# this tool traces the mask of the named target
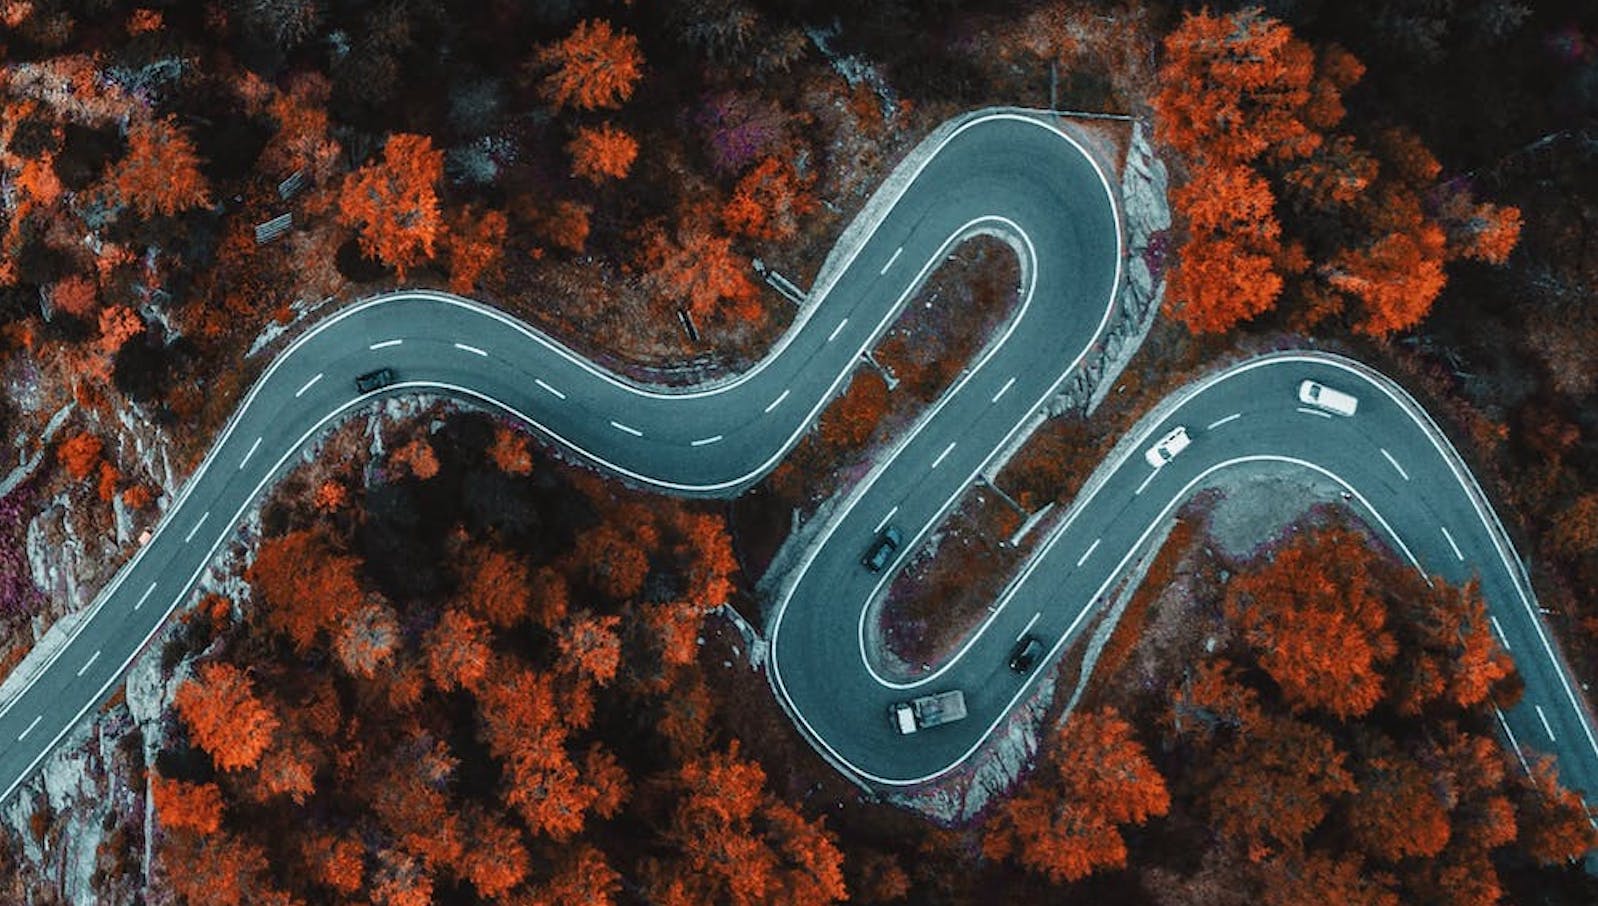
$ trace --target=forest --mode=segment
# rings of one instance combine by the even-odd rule
[[[1118,0],[543,0],[470,4],[430,0],[12,0],[0,3],[0,426],[21,464],[0,499],[0,669],[20,662],[45,626],[81,606],[137,546],[276,349],[337,305],[400,285],[445,288],[503,307],[620,374],[678,386],[748,368],[783,334],[795,307],[758,280],[754,258],[806,286],[843,228],[909,147],[951,115],[990,104],[1133,116],[1170,170],[1173,223],[1144,262],[1166,282],[1163,313],[1101,410],[1050,417],[998,478],[1024,509],[1065,501],[1135,417],[1218,360],[1305,343],[1354,355],[1397,377],[1436,415],[1490,493],[1531,572],[1550,628],[1580,681],[1598,680],[1598,245],[1598,10],[1575,0],[1311,0],[1209,5]],[[150,652],[171,692],[155,731],[131,729],[122,693],[101,708],[110,771],[130,797],[89,828],[37,797],[0,840],[0,900],[71,903],[57,855],[73,834],[95,839],[90,900],[118,904],[970,904],[1005,899],[1146,905],[1593,903],[1598,887],[1580,868],[1595,833],[1548,761],[1507,750],[1492,714],[1521,691],[1474,587],[1425,583],[1346,510],[1322,505],[1248,557],[1225,555],[1206,537],[1208,497],[1194,500],[1148,568],[1068,719],[1051,705],[1036,761],[974,820],[941,822],[860,792],[813,753],[772,698],[733,619],[762,624],[758,580],[797,512],[809,517],[939,394],[1005,313],[1016,264],[1002,246],[971,242],[925,288],[971,301],[968,316],[944,320],[909,309],[876,353],[900,382],[863,367],[793,454],[744,500],[703,504],[650,495],[563,458],[519,426],[440,400],[350,419],[280,481],[229,561],[229,580],[197,597]],[[991,577],[961,561],[926,579],[916,616],[931,621]],[[935,658],[952,640],[921,637],[908,650]],[[60,566],[40,579],[41,548]]]

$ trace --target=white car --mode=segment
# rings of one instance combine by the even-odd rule
[[[1151,466],[1157,469],[1173,459],[1183,450],[1190,445],[1191,440],[1187,433],[1185,426],[1178,426],[1171,431],[1145,452],[1145,458]]]
[[[1359,402],[1354,396],[1328,387],[1312,380],[1303,380],[1299,386],[1298,398],[1301,403],[1344,416],[1354,416]]]

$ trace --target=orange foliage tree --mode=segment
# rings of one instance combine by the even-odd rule
[[[203,835],[213,834],[220,828],[224,807],[220,789],[213,783],[192,783],[168,779],[158,773],[153,772],[148,775],[151,799],[157,816],[164,826],[171,829],[187,829]]]
[[[631,96],[640,74],[643,61],[636,37],[624,31],[615,31],[606,20],[586,20],[579,23],[567,37],[541,50],[537,56],[538,64],[554,68],[541,82],[541,94],[557,109],[570,106],[583,110],[618,107]]]
[[[462,208],[452,221],[445,242],[449,257],[449,287],[451,291],[464,294],[472,291],[483,272],[498,261],[502,252],[509,221],[503,212],[491,209],[478,214],[472,207]]]
[[[607,123],[597,127],[579,127],[575,136],[565,147],[572,160],[572,174],[597,185],[608,179],[621,179],[627,176],[638,152],[638,143],[629,133]]]
[[[533,461],[526,434],[506,426],[496,427],[494,443],[487,450],[489,457],[502,471],[512,475],[523,476],[531,474],[533,467]]]
[[[1346,757],[1329,735],[1314,725],[1287,716],[1265,715],[1253,724],[1252,732],[1236,736],[1219,751],[1214,780],[1206,796],[1211,823],[1229,838],[1243,843],[1253,859],[1275,852],[1298,850],[1307,834],[1321,824],[1337,797],[1356,791],[1345,763]]]
[[[820,438],[827,444],[841,448],[859,447],[870,436],[886,413],[888,405],[888,388],[881,376],[873,371],[862,369],[857,371],[845,393],[826,410],[819,424]]]
[[[357,229],[361,250],[395,268],[402,281],[408,268],[432,256],[436,244],[444,225],[434,187],[443,176],[443,152],[434,149],[429,136],[399,133],[390,136],[385,144],[382,161],[369,164],[345,177],[338,196],[339,221]]]
[[[473,550],[466,558],[466,582],[460,593],[460,601],[464,609],[499,628],[507,628],[523,620],[529,613],[531,585],[527,566],[517,555],[496,547],[484,546]]]
[[[128,153],[112,170],[109,177],[122,199],[145,217],[159,214],[168,216],[210,203],[208,186],[199,169],[199,160],[190,139],[170,118],[135,122],[128,129]]]
[[[58,461],[66,468],[68,475],[74,479],[81,480],[96,469],[102,449],[102,442],[99,437],[87,432],[77,432],[61,443],[56,452]]]
[[[694,221],[680,226],[674,239],[657,230],[650,231],[642,248],[646,288],[672,303],[684,307],[698,320],[755,321],[762,317],[755,286],[748,276],[749,263],[732,252],[730,239]]]
[[[267,626],[286,635],[300,652],[308,650],[320,632],[338,625],[362,603],[363,595],[355,577],[354,558],[335,554],[322,537],[309,529],[271,538],[264,542],[246,576],[265,601],[264,615]]]
[[[251,679],[242,671],[226,662],[208,662],[199,667],[196,679],[185,680],[173,696],[173,705],[182,718],[197,745],[209,754],[217,767],[225,771],[234,771],[252,767],[259,762],[280,722],[270,707],[255,695]]]
[[[98,304],[98,290],[94,280],[83,275],[71,275],[52,285],[50,297],[51,305],[76,317],[84,318],[94,311]]]
[[[818,204],[808,190],[814,182],[814,173],[801,178],[789,162],[768,156],[739,181],[733,195],[723,207],[722,218],[724,227],[735,234],[758,240],[784,242],[792,239],[798,234],[800,218],[814,211]]]
[[[983,837],[983,851],[991,858],[1013,857],[1021,864],[1059,883],[1079,880],[1099,868],[1124,866],[1127,853],[1119,825],[1140,823],[1168,812],[1170,802],[1164,781],[1132,734],[1132,727],[1110,707],[1096,712],[1074,714],[1057,734],[1042,777],[1034,777],[1025,791],[1005,803]]]

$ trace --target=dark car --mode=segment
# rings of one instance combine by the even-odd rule
[[[863,557],[861,562],[869,570],[873,572],[881,571],[903,542],[902,533],[894,526],[889,526],[882,531]]]
[[[1035,665],[1043,651],[1043,646],[1037,638],[1029,634],[1018,639],[1011,653],[1009,661],[1009,668],[1018,673],[1028,673]]]
[[[395,376],[391,368],[384,368],[363,374],[356,378],[355,382],[358,389],[361,393],[368,393],[382,388],[394,382]]]

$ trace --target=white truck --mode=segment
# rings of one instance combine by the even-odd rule
[[[963,692],[959,689],[925,696],[893,705],[889,709],[890,719],[898,733],[906,735],[914,733],[918,730],[953,722],[965,718],[967,713]]]

